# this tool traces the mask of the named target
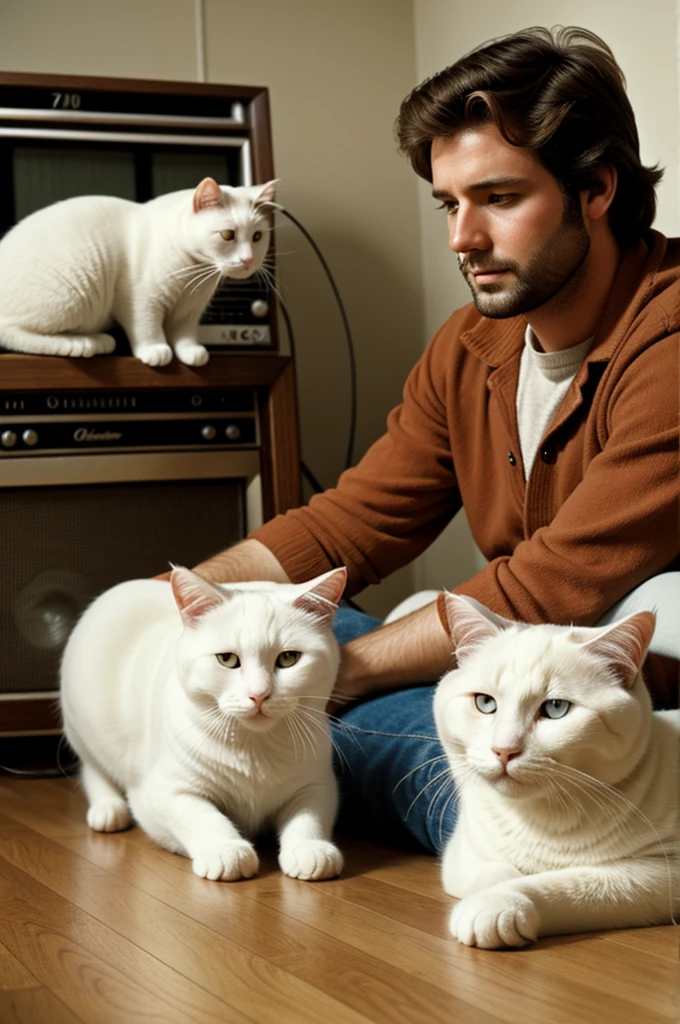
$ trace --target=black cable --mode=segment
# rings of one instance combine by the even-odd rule
[[[295,224],[309,242],[317,256],[326,274],[338,306],[344,328],[350,365],[350,428],[347,452],[345,463],[345,469],[349,468],[353,463],[357,415],[357,381],[355,351],[351,330],[344,306],[334,279],[326,261],[318,246],[306,228],[285,208],[277,205],[276,208]],[[286,322],[290,331],[290,321],[288,317]]]
[[[289,313],[283,300],[279,296],[279,305],[286,327],[292,356],[295,362],[296,353],[295,338]],[[303,460],[301,458],[301,468],[303,475],[316,493],[322,493],[325,489]]]

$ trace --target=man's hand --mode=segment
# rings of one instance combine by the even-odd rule
[[[374,696],[384,692],[437,682],[443,674],[455,665],[455,658],[451,648],[451,642],[440,620],[435,602],[407,616],[342,645],[340,667],[335,687],[327,707],[329,714],[337,714],[355,700],[367,696]]]

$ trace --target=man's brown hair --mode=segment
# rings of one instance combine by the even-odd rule
[[[402,103],[395,127],[400,149],[420,176],[431,182],[431,148],[434,138],[449,137],[465,129],[493,123],[510,144],[530,148],[554,176],[569,199],[593,185],[596,166],[610,163],[618,172],[617,191],[609,211],[611,229],[621,243],[640,236],[650,228],[656,212],[655,187],[663,175],[658,167],[647,168],[641,164],[636,120],[625,89],[625,78],[610,48],[595,34],[579,27],[533,27],[482,45],[418,86]]]

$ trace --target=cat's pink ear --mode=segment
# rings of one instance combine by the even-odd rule
[[[459,664],[488,640],[498,635],[510,623],[491,612],[478,603],[457,594],[445,592],[446,609],[450,632],[454,645],[454,653]]]
[[[174,567],[170,577],[173,594],[184,624],[191,627],[195,627],[202,616],[225,601],[225,593],[215,586],[184,567]]]
[[[307,584],[307,589],[295,599],[293,603],[294,607],[310,612],[318,618],[332,623],[332,621],[345,588],[347,579],[347,569],[343,566],[332,570],[314,579]]]
[[[275,200],[275,187],[279,179],[274,179],[261,187],[261,190],[255,199],[255,205],[257,206],[262,204],[273,203]]]
[[[194,193],[193,200],[193,211],[197,213],[204,209],[217,206],[222,205],[224,197],[219,185],[211,177],[207,177],[200,182]]]
[[[628,688],[632,687],[644,662],[656,626],[656,616],[650,611],[642,611],[609,626],[597,630],[595,634],[583,640],[575,630],[574,639],[586,650],[604,659],[613,671],[617,681]]]

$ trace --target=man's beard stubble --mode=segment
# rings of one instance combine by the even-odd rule
[[[583,275],[590,246],[590,239],[584,224],[580,209],[567,198],[562,223],[551,236],[537,249],[533,251],[524,267],[515,261],[506,260],[500,263],[482,253],[459,258],[459,267],[471,291],[474,304],[478,311],[487,318],[502,319],[523,314],[539,308],[563,292],[562,301],[568,302],[575,291]],[[478,286],[470,269],[471,265],[475,272],[503,269],[512,273],[516,280],[511,285],[502,282]]]

